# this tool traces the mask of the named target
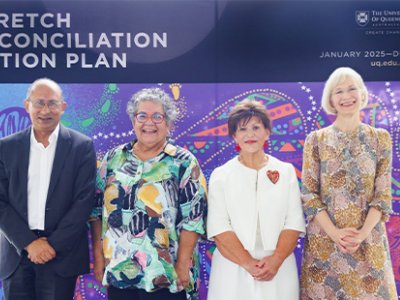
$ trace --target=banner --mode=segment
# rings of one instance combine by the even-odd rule
[[[369,81],[398,79],[400,63],[400,3],[393,1],[345,1],[239,1],[150,1],[0,1],[0,76],[2,83],[30,82],[44,74],[60,82],[82,82],[91,83],[118,82],[122,83],[171,82],[288,82],[324,80],[334,68],[345,65],[355,68]]]

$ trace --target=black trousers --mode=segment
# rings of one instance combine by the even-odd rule
[[[50,264],[35,264],[30,261],[25,253],[24,253],[20,264],[15,272],[9,277],[3,281],[3,287],[5,300],[72,300],[74,295],[75,287],[77,276],[69,277],[62,277],[55,273]]]
[[[153,292],[147,292],[141,289],[120,289],[110,286],[108,289],[108,300],[186,300],[186,294],[184,291],[177,293],[172,293],[167,289],[163,289]]]

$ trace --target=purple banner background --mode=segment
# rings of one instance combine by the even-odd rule
[[[316,129],[328,126],[333,120],[320,109],[320,98],[323,87],[323,82],[292,83],[198,84],[96,84],[62,84],[68,106],[62,120],[63,124],[83,132],[94,139],[99,160],[106,151],[133,138],[131,123],[125,112],[126,102],[133,93],[144,87],[159,86],[172,94],[180,113],[180,117],[174,126],[173,137],[177,143],[193,152],[199,160],[207,179],[214,168],[224,163],[235,155],[234,145],[227,135],[227,114],[235,103],[247,97],[260,101],[269,109],[273,122],[273,130],[267,152],[294,165],[300,182],[301,176],[302,152],[304,140],[307,134]],[[397,287],[400,292],[400,147],[399,143],[400,93],[400,82],[382,82],[367,82],[370,95],[369,106],[361,112],[363,121],[376,127],[386,128],[391,134],[393,141],[393,161],[392,188],[394,213],[387,226]],[[20,130],[30,125],[30,120],[22,105],[28,84],[0,84],[0,138]],[[76,292],[75,299],[106,299],[105,289],[98,284],[91,274],[79,277]],[[201,266],[201,299],[205,300],[212,255],[214,245],[207,241],[202,241],[199,246]],[[302,245],[300,240],[296,252],[299,267]]]

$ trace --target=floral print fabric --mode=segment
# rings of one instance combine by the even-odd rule
[[[147,161],[142,161],[132,153],[133,143],[129,143],[118,147],[108,152],[103,159],[97,175],[97,186],[99,198],[98,207],[94,209],[93,216],[102,217],[103,249],[106,262],[106,266],[103,284],[111,285],[120,288],[140,288],[149,292],[162,288],[167,288],[172,292],[178,292],[177,278],[174,266],[176,261],[180,234],[181,230],[193,231],[199,234],[205,234],[206,198],[206,182],[196,159],[189,151],[169,143],[159,155]],[[188,299],[196,299],[196,281],[198,277],[198,261],[194,261],[191,270],[191,282],[188,290]]]
[[[384,223],[391,211],[391,175],[392,145],[389,133],[382,129],[378,129],[362,124],[354,132],[346,133],[333,126],[322,129],[312,133],[307,137],[304,148],[302,186],[302,196],[303,206],[308,222],[304,248],[301,282],[301,299],[329,299],[352,300],[359,299],[368,300],[377,299],[393,300],[397,299],[396,289],[390,257],[388,241]],[[317,223],[313,217],[321,211],[325,209],[334,224],[339,228],[352,227],[359,229],[363,226],[370,206],[382,211],[382,221],[378,223],[357,251],[353,254],[343,254]]]

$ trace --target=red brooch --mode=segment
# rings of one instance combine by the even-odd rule
[[[279,178],[279,176],[280,176],[278,171],[276,170],[270,171],[272,170],[268,170],[267,173],[267,175],[270,180],[273,184],[276,184],[278,182]]]

